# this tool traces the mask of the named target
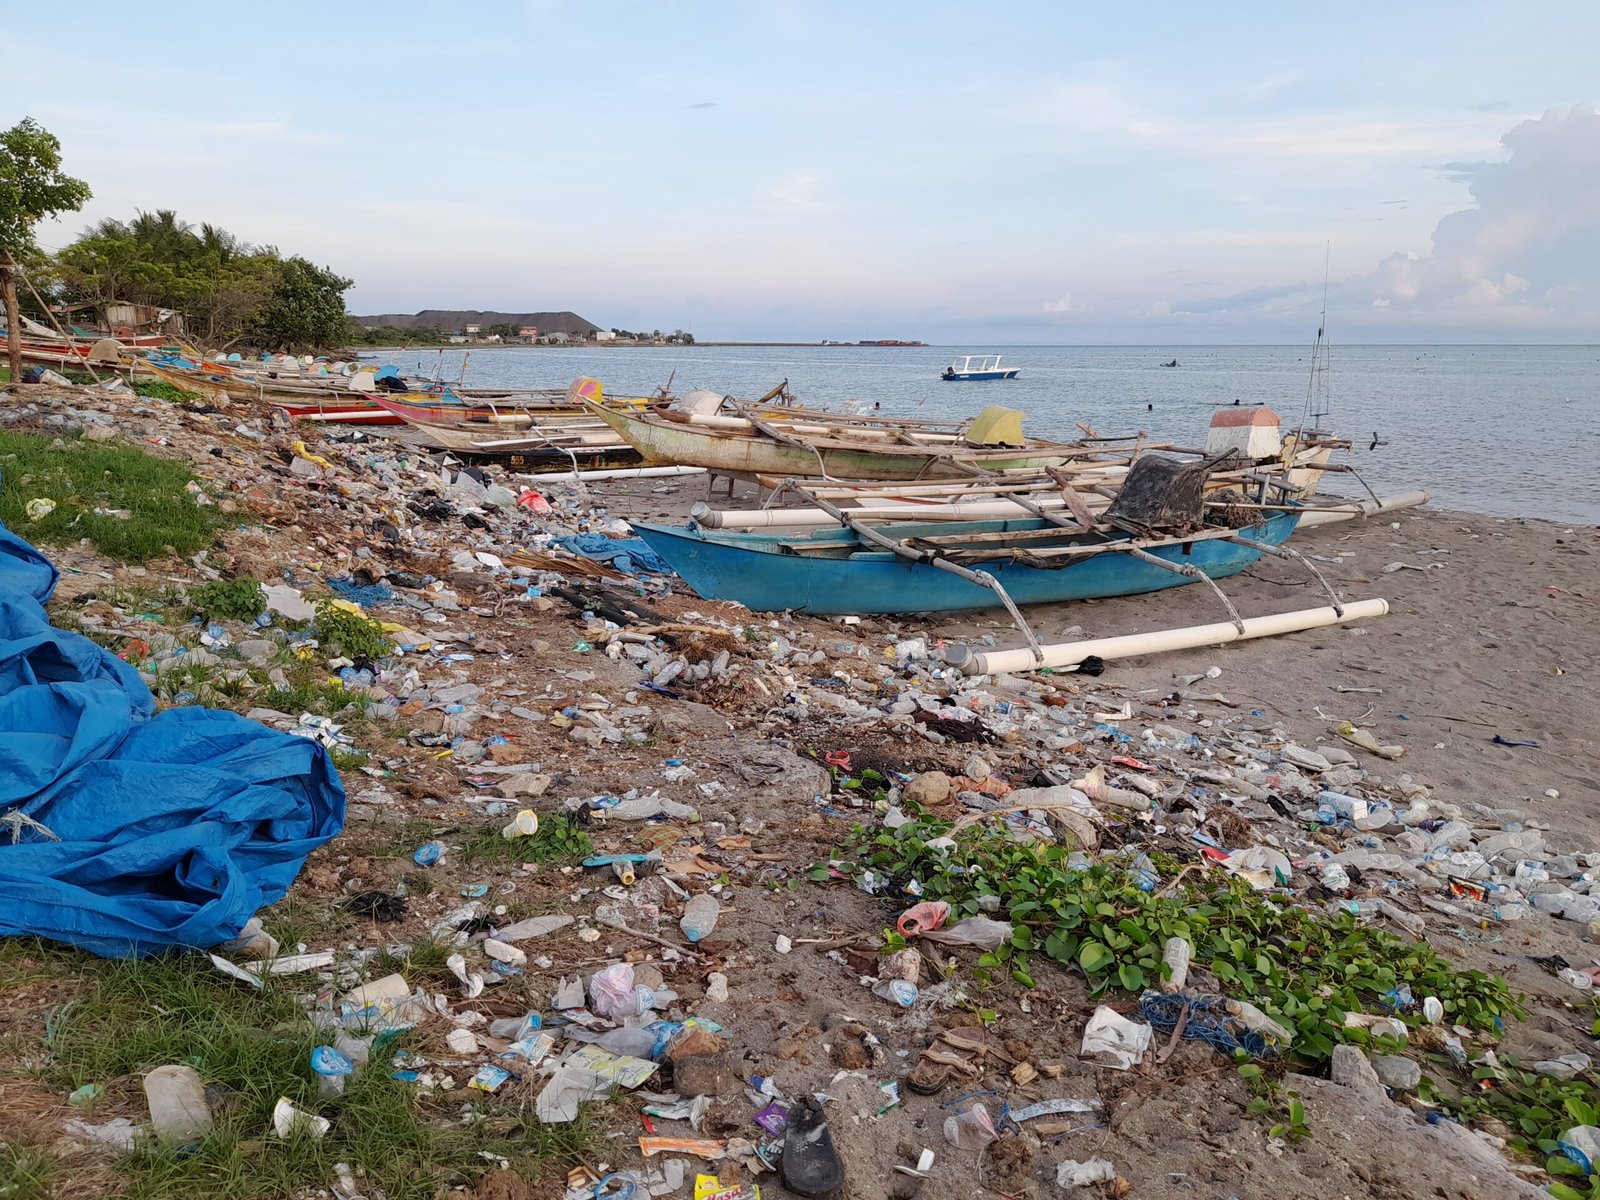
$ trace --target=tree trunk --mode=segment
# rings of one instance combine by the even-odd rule
[[[22,367],[20,336],[20,319],[12,260],[8,257],[0,257],[0,289],[3,293],[11,382],[16,383],[21,381]]]

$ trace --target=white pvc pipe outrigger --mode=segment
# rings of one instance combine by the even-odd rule
[[[945,662],[969,675],[992,675],[1027,672],[1044,667],[1074,669],[1089,657],[1112,659],[1225,644],[1236,641],[1309,630],[1387,614],[1390,607],[1385,599],[1377,598],[1343,604],[1341,613],[1330,606],[1243,619],[1243,631],[1231,621],[1107,638],[1041,646],[1042,660],[1029,648],[977,653],[964,644],[951,644],[944,650]]]
[[[522,474],[517,478],[532,481],[591,481],[613,479],[666,477],[705,474],[705,468],[688,466],[649,466],[626,468],[599,468],[574,471]]]
[[[882,496],[877,504],[867,503],[845,510],[854,519],[871,522],[986,520],[1026,517],[1033,515],[1029,509],[1013,501],[1000,498],[955,499],[947,503],[895,503],[893,497]],[[702,527],[719,529],[818,528],[837,524],[832,517],[819,508],[717,509],[704,502],[696,502],[689,516]],[[1297,527],[1305,529],[1388,512],[1427,503],[1430,498],[1426,491],[1411,491],[1384,497],[1304,512]],[[1057,494],[1029,495],[1033,503],[1052,512],[1066,507]],[[1091,512],[1103,510],[1110,503],[1103,496],[1085,495],[1086,504]],[[1108,472],[1105,482],[1112,482],[1116,477]],[[1098,482],[1093,476],[1087,476],[1087,483]]]
[[[1308,512],[1301,516],[1297,529],[1304,529],[1426,504],[1431,498],[1426,490],[1415,490],[1382,497],[1376,501],[1368,500],[1355,502],[1330,509]]]

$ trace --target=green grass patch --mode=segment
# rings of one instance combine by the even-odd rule
[[[341,909],[312,903],[295,895],[291,895],[259,914],[268,933],[279,941],[282,954],[292,954],[302,942],[312,952],[327,949],[346,939],[349,932],[356,927],[356,919]]]
[[[461,845],[461,860],[470,865],[482,863],[554,863],[564,865],[575,865],[595,852],[593,842],[586,830],[566,812],[556,812],[541,816],[538,830],[533,836],[509,839],[502,836],[500,824],[472,836]]]
[[[362,657],[373,659],[381,658],[393,650],[393,642],[383,633],[381,622],[346,610],[328,600],[317,602],[315,626],[324,649],[329,650],[335,649],[352,659]]]
[[[190,603],[198,611],[213,619],[230,619],[246,623],[254,621],[266,608],[267,598],[259,582],[249,578],[212,581],[194,587],[189,594]]]
[[[222,519],[214,506],[200,507],[185,489],[194,477],[181,463],[152,456],[128,444],[87,442],[77,437],[0,431],[0,521],[29,541],[58,544],[86,537],[99,551],[124,562],[145,562],[172,550],[184,557],[209,545]],[[53,510],[35,520],[27,516],[26,505],[36,499],[54,502]],[[128,518],[108,514],[127,511]]]
[[[262,705],[285,712],[332,716],[337,714],[348,723],[358,723],[365,718],[365,702],[363,697],[351,694],[336,677],[330,676],[325,669],[311,662],[297,660],[284,667],[283,676],[286,686],[268,685],[258,698]]]
[[[47,1200],[52,1191],[51,1185],[61,1169],[44,1153],[34,1148],[18,1147],[0,1141],[0,1200]]]
[[[1591,1071],[1565,1081],[1522,1068],[1516,1060],[1505,1058],[1499,1070],[1488,1067],[1474,1067],[1471,1077],[1476,1086],[1463,1086],[1453,1095],[1424,1077],[1418,1096],[1469,1122],[1492,1117],[1510,1128],[1510,1147],[1541,1160],[1550,1175],[1564,1178],[1546,1187],[1559,1200],[1600,1200],[1600,1176],[1585,1177],[1581,1168],[1562,1154],[1557,1143],[1561,1133],[1574,1126],[1600,1124],[1600,1090]],[[1450,1069],[1443,1056],[1434,1056],[1434,1062]]]
[[[438,984],[453,978],[446,961],[456,951],[444,943],[431,940],[420,940],[396,951],[386,950],[373,960],[371,972],[374,977],[395,973],[402,974],[413,987],[423,983]]]
[[[457,1090],[435,1098],[420,1096],[413,1085],[392,1079],[384,1053],[350,1079],[343,1097],[320,1100],[308,1055],[327,1036],[316,1031],[293,996],[293,981],[271,982],[259,992],[224,979],[200,955],[98,964],[93,979],[52,1025],[50,1083],[67,1090],[88,1082],[132,1082],[156,1066],[184,1062],[194,1067],[207,1087],[217,1127],[199,1146],[186,1152],[150,1146],[117,1160],[133,1200],[214,1200],[218,1196],[254,1198],[308,1194],[335,1182],[335,1162],[364,1167],[369,1190],[381,1189],[390,1200],[432,1200],[443,1188],[470,1184],[493,1166],[480,1152],[503,1156],[532,1180],[582,1153],[592,1132],[584,1119],[563,1127],[543,1127],[514,1102]],[[332,1130],[322,1141],[300,1136],[281,1141],[271,1130],[271,1109],[280,1096],[332,1120]],[[472,1105],[468,1119],[462,1120],[462,1104]]]

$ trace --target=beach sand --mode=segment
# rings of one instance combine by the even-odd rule
[[[1393,767],[1431,785],[1441,799],[1526,807],[1572,849],[1600,849],[1592,818],[1600,795],[1600,710],[1594,697],[1600,653],[1600,530],[1423,508],[1302,531],[1293,540],[1347,600],[1383,596],[1391,605],[1388,616],[1323,630],[1116,661],[1099,680],[1081,681],[1106,694],[1154,700],[1177,689],[1174,677],[1220,666],[1221,676],[1192,685],[1198,691],[1219,692],[1241,706],[1206,705],[1218,715],[1261,712],[1261,725],[1280,723],[1303,744],[1336,741],[1338,724],[1349,719],[1407,752]],[[1228,616],[1209,587],[1182,587],[1154,595],[1031,607],[1024,612],[1042,643],[1080,640],[1224,621]],[[1221,585],[1244,617],[1325,605],[1327,595],[1299,563],[1269,558]],[[693,502],[707,498],[704,481],[692,479],[616,481],[597,488],[614,515],[682,521]],[[1003,610],[984,613],[862,620],[865,633],[894,629],[958,642],[991,634],[1000,648],[1026,644]],[[1537,748],[1496,745],[1495,735],[1542,743]],[[752,503],[755,491],[741,483],[734,502]],[[1342,692],[1338,688],[1380,689],[1380,693]]]

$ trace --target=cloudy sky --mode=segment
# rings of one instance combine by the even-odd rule
[[[944,343],[1303,342],[1314,332],[1328,259],[1330,325],[1342,342],[1595,341],[1600,334],[1600,7],[1590,1],[1362,3],[1297,13],[1281,3],[1076,5],[1063,3],[610,3],[215,5],[176,0],[132,10],[89,0],[67,20],[50,4],[9,12],[0,128],[30,114],[62,138],[68,167],[96,190],[84,213],[40,231],[46,245],[64,245],[90,220],[162,208],[310,257],[354,278],[352,312],[412,311],[425,307],[574,310],[606,326],[689,328],[703,338],[915,338]]]

